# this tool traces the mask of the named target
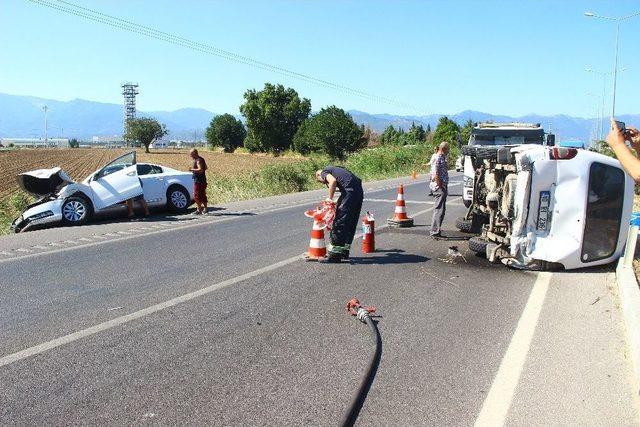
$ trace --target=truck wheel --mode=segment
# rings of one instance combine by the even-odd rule
[[[488,241],[482,238],[476,236],[474,237],[473,237],[468,241],[469,249],[479,255],[486,256],[486,249],[488,242]]]

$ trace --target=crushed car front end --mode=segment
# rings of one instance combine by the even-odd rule
[[[60,168],[42,169],[23,173],[18,175],[17,180],[19,185],[22,190],[40,198],[37,201],[27,206],[24,212],[12,222],[11,228],[15,233],[26,231],[37,226],[41,226],[47,224],[60,222],[62,219],[62,210],[63,200],[57,196],[68,187],[75,185],[73,181]]]
[[[26,231],[37,226],[41,226],[47,224],[60,222],[62,219],[62,208],[63,200],[53,197],[46,197],[28,206],[26,210],[17,218],[12,222],[11,229],[16,233]]]

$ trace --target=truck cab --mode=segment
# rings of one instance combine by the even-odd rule
[[[524,144],[532,144],[543,145],[546,141],[548,145],[554,145],[555,137],[551,134],[545,134],[544,130],[539,123],[480,123],[475,125],[472,131],[468,142],[468,146],[485,146],[489,147],[512,146],[516,146]],[[477,168],[470,156],[464,155],[463,197],[463,201],[467,209],[471,204],[473,199],[474,183],[474,178]]]

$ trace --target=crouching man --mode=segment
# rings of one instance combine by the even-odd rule
[[[316,179],[321,182],[327,185],[329,191],[327,200],[333,201],[334,194],[337,186],[340,192],[336,207],[336,212],[330,236],[330,245],[326,262],[334,263],[339,262],[343,259],[348,259],[351,245],[358,225],[363,199],[363,191],[361,181],[357,176],[344,168],[332,166],[328,166],[323,169],[316,172]]]

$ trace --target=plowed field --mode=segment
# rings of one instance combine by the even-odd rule
[[[20,173],[37,169],[48,168],[59,166],[71,177],[75,180],[81,180],[105,164],[128,151],[123,149],[21,149],[0,151],[0,200],[19,190],[15,177]],[[202,150],[201,154],[207,162],[209,177],[213,179],[217,176],[232,176],[259,169],[267,164],[296,162],[297,158],[277,158],[265,155],[231,154]],[[148,154],[141,150],[137,150],[137,162],[154,163],[167,166],[175,169],[187,171],[192,164],[187,150],[153,150]]]

